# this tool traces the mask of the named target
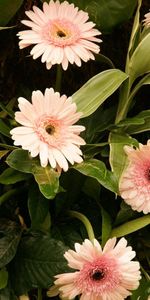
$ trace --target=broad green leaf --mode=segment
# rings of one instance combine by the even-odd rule
[[[0,222],[0,268],[4,267],[6,265],[12,260],[16,253],[17,247],[20,240],[21,234],[22,231],[20,226],[16,223],[7,219],[1,219]]]
[[[56,195],[58,191],[59,193],[59,176],[57,172],[48,166],[44,168],[40,166],[36,165],[34,169],[33,170],[33,174],[37,183],[38,183],[39,187],[40,190],[43,195],[48,199],[53,199]]]
[[[28,205],[29,212],[31,220],[31,227],[34,229],[43,229],[42,225],[44,222],[46,218],[49,211],[49,201],[46,199],[44,197],[39,191],[37,187],[37,185],[33,184],[29,190]]]
[[[129,65],[130,83],[130,85],[132,85],[135,79],[145,74],[146,73],[150,72],[150,64],[149,53],[150,37],[150,33],[144,38],[143,38],[134,52],[130,60]]]
[[[100,28],[101,32],[105,33],[109,33],[115,26],[129,19],[132,15],[136,6],[137,0],[106,0],[76,0],[69,0],[70,3],[73,3],[81,9],[88,12],[89,14],[90,19],[92,19]]]
[[[0,183],[8,185],[9,184],[13,184],[17,182],[19,182],[25,180],[29,178],[29,175],[25,173],[20,172],[11,168],[7,168],[5,171],[0,174]]]
[[[115,193],[117,193],[118,189],[116,179],[113,174],[113,173],[106,169],[105,165],[103,162],[96,159],[88,159],[90,160],[85,160],[85,161],[79,164],[74,166],[73,168],[85,175],[91,177],[95,179],[102,185],[106,188]]]
[[[0,26],[5,26],[11,19],[15,14],[22,4],[23,2],[23,0],[0,0]]]
[[[14,289],[18,294],[22,294],[26,292],[30,289],[33,288],[39,287],[43,288],[47,288],[52,285],[54,279],[54,275],[65,272],[68,270],[66,261],[63,255],[68,248],[60,241],[53,239],[49,236],[36,231],[35,231],[29,235],[24,236],[21,240],[18,249],[17,253],[10,267],[10,276]]]
[[[5,122],[0,119],[0,133],[1,133],[6,136],[9,137],[10,137],[10,128],[4,123]]]
[[[83,114],[82,118],[86,117],[92,114],[109,96],[115,92],[122,83],[123,81],[127,79],[128,75],[121,71],[117,69],[111,69],[102,72],[93,77],[78,90],[72,97],[73,101],[76,103],[78,111],[82,112]]]
[[[109,158],[112,171],[113,171],[118,181],[126,164],[127,160],[127,156],[124,151],[123,148],[125,145],[129,145],[138,146],[138,142],[134,139],[132,138],[128,135],[124,133],[111,132],[109,136],[110,152],[110,158]]]
[[[0,271],[0,289],[4,289],[7,285],[8,279],[8,273],[5,268],[2,268]]]
[[[150,214],[148,214],[134,220],[132,220],[117,227],[113,229],[111,233],[111,237],[116,236],[114,237],[119,237],[127,235],[141,229],[142,228],[149,225],[150,223]]]
[[[108,239],[109,239],[112,228],[110,215],[102,208],[104,207],[101,207],[102,221],[102,247],[104,246]]]
[[[33,174],[35,179],[39,186],[39,188],[42,194],[48,199],[53,199],[58,191],[59,189],[59,176],[57,172],[52,169],[48,166],[44,168],[40,166],[39,160],[34,158],[34,159],[30,157],[27,151],[20,149],[16,149],[18,150],[15,150],[8,156],[6,161],[8,165],[12,168],[25,173],[29,173]]]

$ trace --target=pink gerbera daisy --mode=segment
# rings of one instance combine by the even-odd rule
[[[78,121],[82,113],[76,111],[76,104],[72,102],[71,97],[67,98],[66,95],[61,96],[57,91],[56,94],[52,88],[46,88],[44,96],[40,90],[32,92],[32,103],[21,97],[18,99],[20,111],[15,113],[15,120],[24,126],[17,127],[11,130],[12,138],[15,142],[13,144],[17,146],[21,145],[23,149],[28,150],[31,154],[32,157],[36,157],[39,153],[41,165],[45,168],[49,162],[52,168],[56,168],[58,166],[67,172],[68,168],[68,164],[67,159],[72,164],[82,162],[82,151],[78,148],[86,143],[79,135],[81,131],[85,130],[84,126],[76,125],[72,125]]]
[[[77,295],[81,295],[79,300],[122,300],[132,294],[128,291],[136,289],[138,288],[140,278],[139,263],[136,261],[130,261],[135,257],[135,253],[129,245],[127,248],[127,242],[125,238],[122,238],[116,245],[116,237],[108,240],[103,250],[102,249],[98,241],[94,239],[93,243],[87,239],[81,245],[77,243],[75,245],[75,251],[69,249],[64,255],[70,268],[79,270],[75,272],[56,275],[55,285],[58,289],[62,299],[74,299]],[[51,291],[47,293],[51,297]]]
[[[36,44],[30,52],[34,59],[36,59],[41,56],[42,56],[41,60],[44,64],[45,61],[47,69],[50,69],[52,65],[57,64],[62,64],[63,69],[67,70],[69,61],[72,65],[74,62],[77,66],[81,66],[81,60],[86,62],[90,59],[94,59],[93,53],[98,53],[100,49],[98,45],[94,42],[101,42],[101,40],[95,36],[102,34],[97,29],[93,28],[96,25],[92,22],[87,22],[88,18],[88,13],[78,9],[74,4],[70,4],[66,1],[60,3],[58,0],[55,2],[52,0],[49,3],[45,2],[43,4],[43,11],[37,7],[33,5],[33,11],[26,11],[26,15],[32,20],[23,20],[22,23],[27,26],[32,28],[30,30],[20,31],[18,34],[20,40],[19,45],[20,49],[24,48],[31,45]]]
[[[144,25],[148,27],[150,27],[150,12],[144,15],[145,19],[143,21]]]
[[[133,149],[133,147],[125,146],[124,149],[126,153],[128,156],[129,162],[128,166],[124,170],[120,180],[119,187],[121,197],[124,199],[127,204],[131,205],[131,206],[133,210],[137,210],[139,212],[144,211],[142,212],[146,214],[150,212],[150,144],[146,143],[148,144],[146,145],[139,144],[139,149]]]

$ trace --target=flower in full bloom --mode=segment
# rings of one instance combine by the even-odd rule
[[[131,206],[133,210],[137,210],[139,212],[143,211],[144,215],[150,212],[150,144],[148,141],[147,145],[144,145],[140,144],[138,149],[133,149],[133,147],[125,146],[124,149],[128,157],[129,163],[123,172],[121,177],[120,179],[119,188],[121,197],[123,198],[125,202]]]
[[[150,12],[144,15],[145,19],[144,18],[143,23],[146,27],[150,27]]]
[[[72,103],[72,97],[67,98],[65,94],[61,96],[51,88],[46,88],[44,96],[40,90],[32,92],[32,103],[22,97],[18,99],[20,111],[15,113],[15,119],[22,125],[11,130],[12,138],[14,141],[14,145],[18,146],[21,145],[23,149],[28,150],[33,158],[39,154],[40,160],[42,167],[47,167],[48,161],[53,169],[59,167],[66,171],[68,170],[68,161],[72,164],[82,162],[82,153],[80,149],[80,145],[84,145],[85,142],[79,135],[81,131],[85,130],[85,127],[80,125],[72,125],[81,118],[82,113],[76,111],[77,108],[75,103]]]
[[[75,244],[75,251],[69,249],[64,255],[70,268],[76,269],[77,271],[69,273],[60,274],[55,276],[56,279],[54,283],[62,299],[74,299],[78,295],[80,295],[80,300],[122,300],[131,295],[130,291],[138,288],[140,278],[139,263],[136,261],[130,261],[135,257],[135,253],[130,246],[127,246],[127,242],[125,238],[121,238],[119,242],[116,245],[116,237],[108,240],[103,249],[103,251],[98,241],[94,239],[93,243],[87,239],[83,243],[82,245],[78,243]],[[51,289],[47,294],[51,297]],[[54,296],[53,290],[52,292]]]
[[[30,20],[23,20],[22,23],[32,29],[21,31],[18,34],[20,40],[19,45],[20,49],[27,47],[31,45],[35,45],[30,52],[34,60],[41,56],[42,63],[46,63],[47,69],[50,69],[52,65],[57,64],[62,64],[63,69],[66,70],[68,67],[68,63],[74,64],[74,62],[77,66],[81,66],[81,60],[86,62],[90,59],[94,59],[93,53],[98,53],[100,50],[99,46],[95,43],[101,42],[101,40],[95,36],[102,34],[98,30],[94,28],[95,24],[88,21],[89,18],[87,13],[81,10],[74,6],[74,4],[70,4],[66,1],[60,3],[58,0],[55,2],[52,0],[48,3],[46,2],[43,3],[43,10],[41,10],[37,7],[33,5],[33,11],[26,11],[26,15],[28,16]]]

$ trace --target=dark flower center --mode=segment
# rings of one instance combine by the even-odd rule
[[[57,32],[57,36],[61,38],[64,37],[66,37],[66,35],[63,31],[59,30]]]
[[[50,135],[52,135],[55,131],[55,127],[51,125],[47,125],[45,128],[46,132]]]
[[[91,275],[91,278],[96,281],[98,281],[104,278],[105,274],[103,270],[98,270],[94,271]]]
[[[150,182],[150,169],[149,167],[146,171],[146,177]]]

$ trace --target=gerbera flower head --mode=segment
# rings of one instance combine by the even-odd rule
[[[125,202],[131,206],[133,210],[137,210],[139,212],[144,211],[142,212],[146,214],[150,212],[150,143],[147,143],[147,145],[144,145],[140,144],[138,149],[133,149],[133,147],[125,146],[124,149],[128,157],[129,162],[128,166],[124,170],[120,180],[119,187],[121,197],[123,198]]]
[[[150,27],[150,12],[144,15],[145,19],[143,21],[144,26],[149,27]]]
[[[72,103],[71,97],[67,98],[66,95],[61,96],[51,88],[46,88],[44,96],[40,90],[32,92],[32,103],[21,97],[18,99],[20,111],[15,113],[15,119],[22,125],[11,130],[12,138],[14,141],[14,145],[18,146],[20,145],[24,149],[29,151],[32,157],[39,155],[41,164],[45,168],[49,162],[52,168],[61,167],[64,171],[68,171],[68,161],[72,164],[82,162],[82,153],[80,149],[80,145],[84,145],[85,141],[79,136],[80,132],[85,130],[85,127],[80,125],[72,125],[81,118],[82,113],[76,111],[77,108],[75,103]]]
[[[135,253],[130,246],[127,246],[127,242],[125,238],[122,238],[116,245],[116,237],[108,240],[103,249],[103,251],[98,241],[94,239],[93,243],[87,239],[81,244],[75,243],[75,251],[69,249],[64,255],[68,263],[69,267],[77,270],[76,272],[60,274],[55,276],[55,285],[58,289],[62,299],[74,299],[77,295],[81,295],[79,300],[122,300],[131,295],[130,290],[134,290],[138,287],[140,278],[139,263],[136,261],[130,261],[135,257]],[[51,292],[47,294],[50,296]]]
[[[27,47],[31,45],[35,45],[30,52],[34,60],[41,56],[41,61],[46,64],[47,69],[50,69],[52,65],[58,64],[62,64],[63,69],[66,70],[68,67],[68,63],[74,64],[74,62],[77,66],[81,66],[81,60],[86,62],[90,59],[94,59],[93,53],[99,53],[100,49],[96,43],[102,41],[95,36],[102,34],[98,30],[94,28],[95,24],[88,21],[89,18],[87,13],[81,10],[74,6],[74,4],[70,4],[66,1],[60,3],[58,0],[55,2],[51,0],[48,5],[47,1],[43,3],[43,10],[42,10],[35,6],[33,6],[33,11],[26,11],[26,14],[30,20],[23,20],[22,23],[32,29],[21,31],[18,34],[20,40],[19,45],[20,49]]]

